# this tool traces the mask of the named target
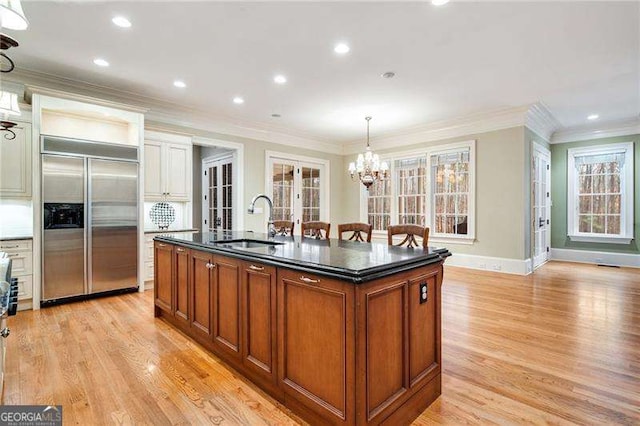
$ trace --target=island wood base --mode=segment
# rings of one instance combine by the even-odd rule
[[[284,405],[312,424],[409,424],[441,394],[441,331],[440,292],[443,271],[442,260],[361,284],[306,273],[156,241],[155,246],[155,316],[163,318],[222,359]],[[425,287],[427,300],[420,301]]]

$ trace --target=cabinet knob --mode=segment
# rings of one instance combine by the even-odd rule
[[[212,269],[216,267],[217,265],[213,263],[208,263],[205,265],[208,269]]]
[[[252,270],[257,271],[263,271],[266,269],[263,267],[252,265],[251,265],[248,267]]]
[[[310,284],[315,284],[320,282],[320,280],[318,279],[313,279],[303,276],[301,276],[300,279],[302,282]]]

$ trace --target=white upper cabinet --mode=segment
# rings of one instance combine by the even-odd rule
[[[145,200],[152,201],[190,201],[192,184],[192,148],[190,138],[182,136],[152,132],[145,132],[144,172]]]
[[[167,144],[166,149],[168,166],[166,175],[166,186],[168,194],[172,199],[181,199],[188,200],[191,193],[191,183],[192,175],[191,171],[192,161],[192,146],[179,145],[173,144]]]
[[[163,144],[159,142],[149,141],[145,141],[144,150],[144,176],[145,198],[161,198],[164,192],[166,192],[162,184],[162,152]]]
[[[32,194],[32,156],[31,123],[17,122],[16,126],[12,128],[16,135],[15,139],[8,140],[5,136],[11,136],[8,132],[4,131],[0,133],[0,198],[31,198]]]

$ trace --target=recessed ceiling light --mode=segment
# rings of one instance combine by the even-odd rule
[[[104,59],[101,58],[97,58],[93,60],[93,62],[96,66],[97,65],[101,67],[107,67],[109,66],[109,62]]]
[[[345,54],[349,52],[350,51],[350,47],[346,44],[342,43],[338,43],[334,48],[334,51],[339,54]]]
[[[284,84],[287,82],[287,78],[283,75],[276,75],[274,78],[274,82],[278,84]]]
[[[242,104],[244,103],[244,99],[240,97],[234,97],[233,100],[234,103],[237,104]]]
[[[445,4],[449,2],[449,0],[431,0],[432,4],[436,6],[440,6]]]
[[[180,88],[186,88],[186,83],[183,81],[179,80],[175,80],[173,83],[174,86]]]
[[[132,24],[131,23],[128,19],[122,16],[117,16],[112,19],[112,22],[117,26],[123,28],[130,28]]]
[[[599,118],[599,115],[597,114],[592,114],[587,117],[588,120],[595,120]]]
[[[280,118],[281,116],[280,114],[274,113],[270,115],[275,118]]]
[[[388,79],[392,78],[396,75],[395,74],[394,72],[386,72],[382,74],[381,77]]]

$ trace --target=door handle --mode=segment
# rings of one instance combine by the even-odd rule
[[[264,271],[265,269],[264,267],[254,266],[256,265],[251,265],[248,267],[252,270],[257,271]]]
[[[182,248],[177,248],[176,251],[180,253],[184,252],[186,250]]]
[[[320,282],[320,280],[318,279],[313,279],[303,276],[301,276],[300,279],[302,282],[310,284],[315,284]]]
[[[539,219],[539,226],[540,228],[544,226],[544,220],[541,216]]]
[[[208,263],[205,265],[208,269],[212,269],[216,267],[217,265],[213,263]]]

